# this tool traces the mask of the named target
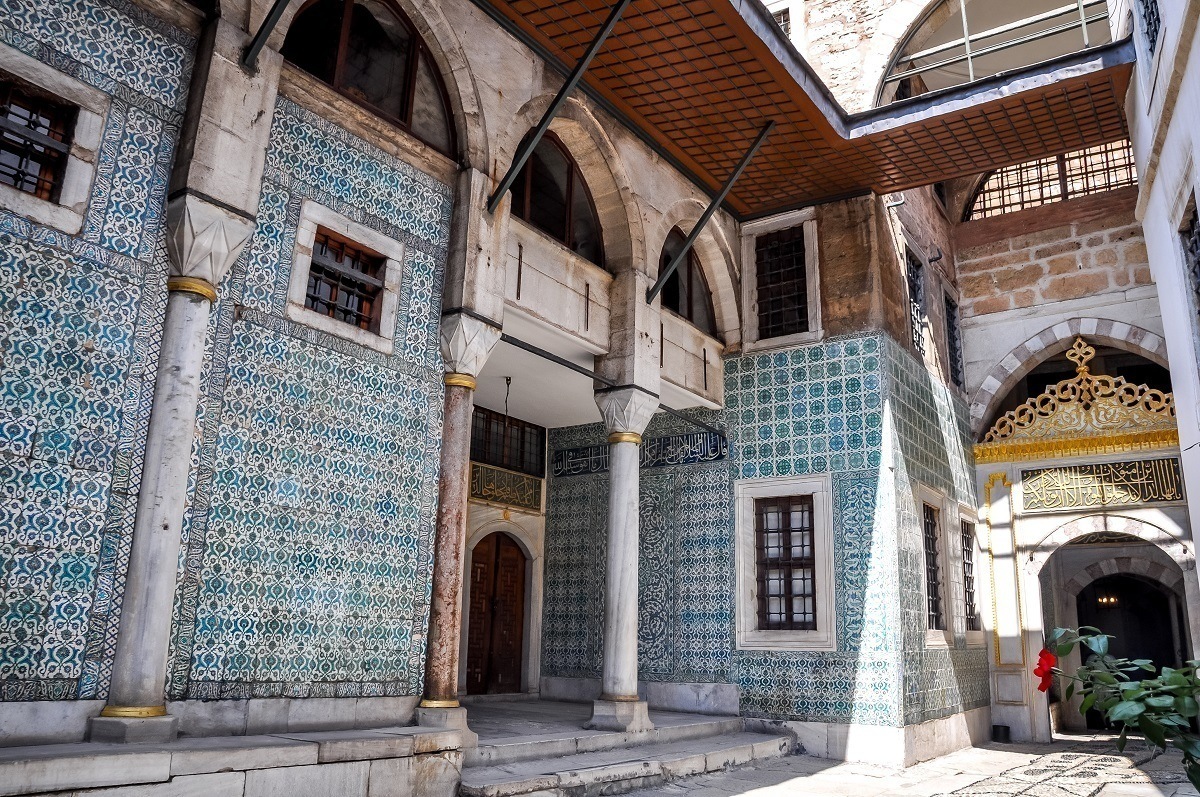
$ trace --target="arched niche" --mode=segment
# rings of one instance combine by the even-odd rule
[[[740,342],[740,316],[739,312],[736,263],[733,256],[733,249],[722,229],[711,219],[693,245],[711,292],[718,335],[727,347]],[[647,260],[658,267],[659,253],[671,230],[678,228],[685,235],[690,235],[706,206],[698,199],[686,199],[675,202],[655,225],[650,248],[657,251],[647,253]]]

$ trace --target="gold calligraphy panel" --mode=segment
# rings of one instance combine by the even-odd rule
[[[471,462],[470,497],[478,500],[540,512],[542,501],[542,479],[520,473]]]
[[[1183,501],[1180,461],[1176,458],[1156,459],[1094,464],[1027,470],[1022,470],[1022,486],[1023,506],[1026,511],[1046,511],[1064,509],[1081,509],[1178,501]]]

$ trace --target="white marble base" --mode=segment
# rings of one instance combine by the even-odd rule
[[[173,741],[177,738],[179,723],[177,717],[168,715],[159,717],[137,718],[109,717],[98,716],[89,720],[88,736],[91,742],[137,743],[142,742],[164,742]]]
[[[464,707],[450,708],[434,708],[418,707],[416,714],[418,726],[429,728],[441,728],[458,730],[461,735],[461,748],[467,750],[478,746],[478,735],[468,727],[467,716],[467,711]]]
[[[644,701],[620,701],[596,700],[593,704],[592,718],[584,725],[585,729],[625,732],[637,732],[653,730],[654,726],[648,715],[648,704]]]

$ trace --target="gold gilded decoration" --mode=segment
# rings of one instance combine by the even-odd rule
[[[608,443],[617,443],[628,442],[637,445],[641,445],[643,437],[639,434],[630,432],[613,432],[608,437]]]
[[[469,374],[451,373],[447,373],[444,377],[444,384],[448,386],[457,386],[466,388],[470,390],[475,390],[477,385],[475,378]]]
[[[535,477],[495,467],[472,462],[470,477],[470,497],[478,500],[536,512],[540,512],[542,507],[542,479]]]
[[[206,280],[198,278],[181,276],[168,277],[167,287],[169,291],[194,293],[214,303],[217,297],[216,288]]]
[[[1025,511],[1040,511],[1134,505],[1183,500],[1180,461],[1175,458],[1156,459],[1068,466],[1022,471],[1022,485],[1023,507]]]
[[[104,707],[101,712],[101,717],[132,718],[136,719],[167,716],[166,705],[150,706],[109,706]]]
[[[460,707],[459,701],[455,699],[446,700],[438,699],[423,699],[419,704],[421,708],[456,708]]]
[[[976,462],[981,463],[1114,453],[1165,448],[1178,445],[1173,396],[1145,385],[1132,385],[1122,377],[1091,374],[1088,364],[1095,355],[1095,349],[1079,337],[1065,356],[1076,363],[1076,377],[1059,382],[998,419],[975,450]]]

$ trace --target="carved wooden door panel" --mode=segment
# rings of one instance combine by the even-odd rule
[[[472,557],[470,603],[468,620],[467,671],[466,686],[468,694],[520,692],[525,601],[525,580],[526,558],[517,543],[508,534],[496,533],[485,538],[475,547]]]

